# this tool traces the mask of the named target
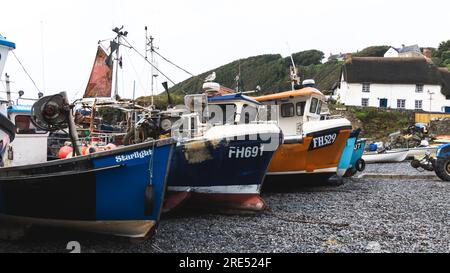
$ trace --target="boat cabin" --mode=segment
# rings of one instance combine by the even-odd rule
[[[8,107],[7,111],[9,119],[13,122],[16,128],[16,139],[9,145],[8,152],[8,156],[5,156],[5,166],[18,166],[46,162],[47,158],[48,132],[38,129],[31,121],[31,106],[21,105],[13,105]]]
[[[210,114],[209,119],[209,123],[213,125],[220,124],[218,125],[233,124],[246,124],[256,122],[258,121],[258,117],[259,109],[262,104],[250,97],[239,93],[233,94],[227,94],[227,95],[208,97],[208,110]]]
[[[268,106],[268,112],[275,114],[279,125],[285,135],[302,135],[303,131],[303,126],[306,122],[323,120],[328,112],[328,109],[325,97],[319,90],[311,87],[306,87],[299,90],[290,91],[263,96],[257,97],[254,99],[261,103]],[[275,120],[274,116],[271,120]]]

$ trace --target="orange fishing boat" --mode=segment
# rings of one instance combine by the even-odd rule
[[[352,129],[351,122],[344,118],[330,118],[325,97],[320,91],[313,87],[316,84],[312,81],[305,81],[302,88],[295,90],[258,97],[254,98],[268,107],[267,111],[272,114],[272,120],[276,120],[284,135],[284,142],[277,151],[271,163],[266,177],[268,182],[282,180],[297,182],[299,177],[304,181],[328,180],[332,176],[337,173],[339,161]]]

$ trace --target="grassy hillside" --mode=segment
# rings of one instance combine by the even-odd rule
[[[284,58],[280,55],[261,55],[238,60],[191,78],[178,84],[171,88],[171,92],[180,94],[185,93],[189,94],[201,92],[203,81],[211,72],[216,72],[217,77],[215,81],[223,85],[235,89],[236,85],[235,79],[239,72],[239,66],[241,73],[241,78],[240,85],[243,90],[254,90],[256,86],[260,86],[263,94],[268,93],[274,93],[290,89],[290,73],[289,71],[291,64],[290,58]],[[315,53],[310,53],[312,51],[305,51],[293,55],[294,60],[298,59],[300,63],[307,65],[299,65],[298,68],[301,79],[314,78],[317,83],[319,88],[325,92],[331,89],[333,85],[339,78],[341,64],[337,62],[329,62],[321,65],[320,61],[323,57],[323,53],[319,54]],[[307,61],[300,62],[300,55],[307,52],[310,54]]]

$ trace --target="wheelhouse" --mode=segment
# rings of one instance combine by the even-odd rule
[[[303,124],[310,121],[316,121],[324,119],[324,114],[328,113],[328,109],[325,97],[319,90],[309,87],[298,90],[285,92],[254,98],[268,107],[268,111],[277,115],[279,125],[282,129],[285,135],[301,135],[302,133]]]

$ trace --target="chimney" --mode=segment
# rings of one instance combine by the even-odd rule
[[[432,50],[429,48],[424,48],[423,50],[423,54],[426,58],[431,59],[432,57]]]

